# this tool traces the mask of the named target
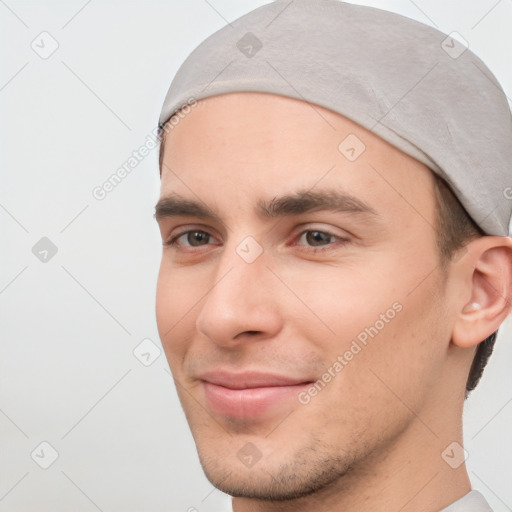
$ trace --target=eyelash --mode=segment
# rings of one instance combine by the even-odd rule
[[[337,247],[347,244],[349,240],[328,231],[317,229],[310,229],[300,232],[295,239],[300,240],[305,234],[314,232],[323,234],[331,238],[337,239],[337,241],[323,246],[307,246],[309,251],[318,252],[325,252],[334,249],[333,245]],[[179,246],[178,240],[184,236],[193,233],[201,233],[206,235],[211,238],[215,238],[206,231],[199,229],[191,229],[178,234],[169,240],[164,242],[165,246],[176,248]],[[193,246],[184,246],[193,251]],[[199,248],[204,246],[196,246]]]

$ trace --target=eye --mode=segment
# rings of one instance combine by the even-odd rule
[[[331,232],[314,229],[302,231],[297,240],[298,245],[307,246],[320,250],[324,248],[329,249],[329,246],[338,245],[342,245],[348,242],[348,239],[329,233]]]
[[[314,246],[322,246],[328,244],[332,240],[333,236],[329,233],[316,230],[310,230],[303,233],[299,239],[299,240],[304,239],[309,245]]]
[[[209,241],[213,238],[211,235],[204,231],[195,229],[197,230],[190,230],[177,235],[165,243],[165,245],[170,246],[200,247],[201,246],[207,245]]]

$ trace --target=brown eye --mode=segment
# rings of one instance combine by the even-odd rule
[[[187,242],[190,246],[199,246],[203,245],[209,241],[210,235],[202,231],[190,231],[185,233]]]
[[[206,232],[199,230],[190,230],[182,233],[174,237],[168,241],[165,245],[172,246],[197,247],[204,246],[209,243],[212,236]]]
[[[308,244],[312,246],[322,246],[327,245],[331,242],[333,238],[337,238],[330,234],[322,231],[311,230],[304,232],[305,239]]]

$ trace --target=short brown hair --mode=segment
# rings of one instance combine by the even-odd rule
[[[476,224],[463,207],[445,180],[434,173],[435,191],[438,215],[437,216],[437,243],[441,256],[441,264],[445,265],[463,249],[468,242],[485,234]],[[470,393],[476,387],[481,378],[484,369],[493,350],[497,335],[497,330],[479,344],[472,363],[466,385],[465,399]]]

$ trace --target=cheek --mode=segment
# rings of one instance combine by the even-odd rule
[[[330,266],[315,263],[305,266],[283,268],[280,274],[283,281],[287,283],[293,294],[288,294],[286,311],[295,323],[295,328],[306,338],[314,341],[323,352],[331,344],[331,350],[342,351],[346,342],[377,322],[379,331],[383,328],[381,316],[389,310],[386,325],[395,318],[397,306],[393,307],[402,297],[400,284],[389,278],[392,272],[387,266],[385,272],[369,261],[357,263],[354,261]]]
[[[192,336],[195,325],[195,317],[196,311],[195,306],[199,307],[199,301],[204,292],[201,287],[201,281],[185,272],[179,272],[166,268],[165,262],[162,263],[158,277],[156,299],[156,317],[158,330],[162,344],[171,368],[176,358],[182,358]]]
[[[372,257],[372,262],[361,262],[335,267],[311,268],[310,272],[289,270],[282,276],[303,304],[290,297],[287,311],[296,335],[307,340],[322,357],[326,371],[342,356],[344,370],[331,369],[338,376],[334,379],[338,384],[328,387],[349,386],[355,395],[371,393],[374,386],[386,389],[375,375],[382,375],[392,388],[401,393],[413,392],[414,387],[422,388],[436,376],[443,354],[443,344],[447,343],[442,311],[443,307],[442,280],[436,265],[435,253],[429,248],[423,247],[424,264],[403,250],[403,256],[384,255],[380,258]]]
[[[420,409],[441,375],[446,347],[449,342],[442,320],[443,300],[439,293],[440,281],[431,275],[431,281],[425,282],[408,296],[410,289],[401,287],[380,303],[369,300],[369,306],[360,303],[362,312],[353,312],[346,320],[347,329],[345,335],[342,322],[338,321],[337,327],[338,337],[329,347],[330,361],[335,361],[338,355],[343,355],[344,367],[326,399],[335,404],[335,409],[343,411],[353,407],[356,417],[359,412],[361,421],[378,420],[384,425],[398,423],[409,416],[409,408],[416,411]]]

